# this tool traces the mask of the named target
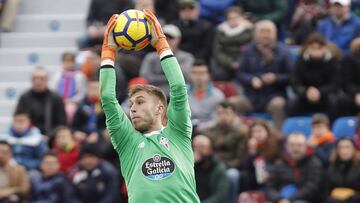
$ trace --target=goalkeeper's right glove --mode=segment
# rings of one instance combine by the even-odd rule
[[[112,65],[114,66],[117,48],[118,48],[117,44],[115,42],[113,34],[113,30],[115,26],[116,20],[118,16],[117,14],[114,14],[109,20],[105,29],[103,42],[101,56],[101,65]]]

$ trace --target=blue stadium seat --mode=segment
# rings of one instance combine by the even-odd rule
[[[332,130],[336,137],[338,139],[345,136],[353,136],[355,135],[355,131],[357,120],[358,119],[354,116],[348,116],[346,117],[341,117],[335,120],[334,124],[333,122]]]
[[[264,112],[253,112],[255,113],[250,113],[245,116],[248,118],[257,119],[270,120],[272,119],[272,115],[268,113]]]
[[[300,116],[298,117],[290,117],[285,120],[282,126],[282,132],[284,135],[288,135],[294,132],[301,132],[308,136],[311,134],[311,117],[305,116]]]

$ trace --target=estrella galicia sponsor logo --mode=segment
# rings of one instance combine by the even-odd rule
[[[163,157],[158,154],[155,154],[152,158],[148,159],[143,163],[142,167],[142,171],[145,176],[146,177],[151,180],[161,180],[171,176],[173,173],[175,169],[175,165],[173,161],[167,157]]]

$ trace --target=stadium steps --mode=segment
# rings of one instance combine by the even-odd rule
[[[18,14],[15,21],[13,31],[9,33],[1,33],[0,38],[0,134],[4,133],[10,125],[12,119],[12,115],[19,96],[30,87],[31,72],[37,66],[43,66],[49,71],[50,75],[60,66],[60,62],[61,54],[66,51],[77,52],[77,40],[85,31],[86,17],[90,2],[90,0],[63,0],[59,1],[39,0],[33,0],[29,1],[21,1],[19,8]]]
[[[5,33],[0,36],[1,42],[1,46],[4,48],[26,48],[41,47],[43,48],[70,47],[76,44],[77,39],[81,36],[82,32],[67,32],[53,33],[43,32],[39,33],[33,32],[35,33]]]
[[[10,66],[14,68],[17,66],[20,68],[24,66],[32,65],[35,66],[42,65],[40,66],[56,65],[60,66],[61,54],[65,51],[75,51],[78,49],[75,47],[60,47],[56,48],[0,48],[0,68],[6,68],[3,66]]]
[[[86,26],[86,15],[80,14],[70,14],[66,15],[62,14],[58,15],[46,14],[42,15],[34,14],[36,15],[27,14],[22,15],[18,15],[17,19],[14,25],[14,31],[19,33],[28,32],[55,32],[53,33],[60,32],[83,32]]]
[[[35,66],[24,66],[20,67],[14,66],[4,66],[4,68],[0,69],[0,81],[3,82],[26,82],[30,81],[32,72],[34,67]],[[54,72],[60,67],[57,65],[49,65],[51,66],[46,66],[46,68],[51,76],[52,74],[53,76]]]
[[[21,2],[21,4],[19,8],[19,14],[37,14],[35,15],[42,14],[87,14],[88,9],[90,1],[91,0],[60,0],[56,1],[50,0],[26,0]]]

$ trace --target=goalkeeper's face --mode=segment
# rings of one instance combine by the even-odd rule
[[[155,128],[159,122],[161,123],[162,116],[164,112],[164,106],[159,99],[155,96],[144,91],[140,91],[131,96],[129,101],[130,105],[130,117],[133,125],[136,130],[142,133],[147,133],[156,130]]]

